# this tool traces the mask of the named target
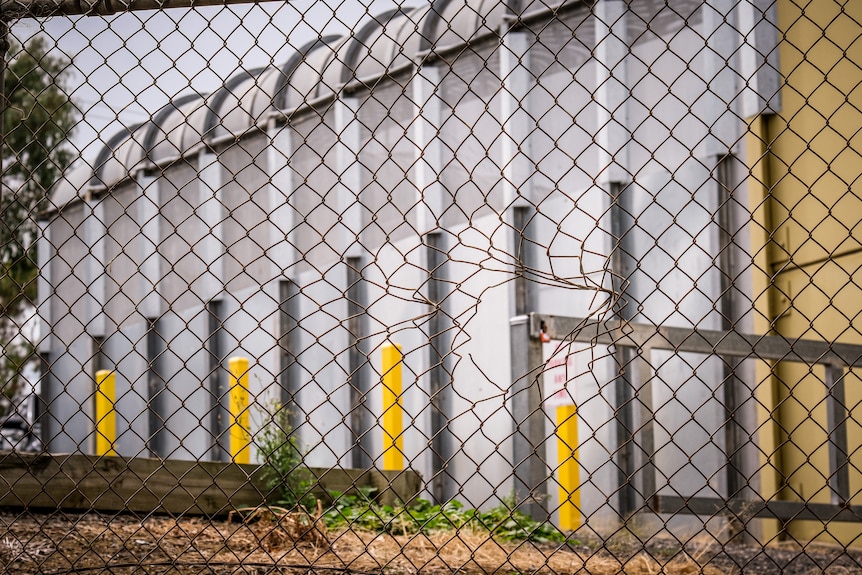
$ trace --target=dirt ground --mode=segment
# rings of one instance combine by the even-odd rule
[[[535,573],[582,574],[586,575],[729,574],[845,575],[862,573],[862,553],[827,545],[787,546],[708,545],[689,542],[684,546],[672,538],[654,538],[645,544],[635,540],[571,545],[497,542],[481,532],[451,531],[428,535],[394,536],[352,531],[326,532],[262,515],[246,521],[209,520],[202,518],[139,517],[120,515],[8,512],[0,514],[0,569],[9,574],[36,574],[205,575],[344,573],[356,574]]]

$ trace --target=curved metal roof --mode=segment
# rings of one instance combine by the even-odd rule
[[[274,103],[276,108],[284,110],[290,110],[298,108],[318,98],[322,93],[331,92],[339,86],[328,87],[323,85],[323,78],[327,63],[337,51],[337,44],[342,38],[338,36],[326,36],[311,42],[300,48],[298,52],[292,56],[282,68],[282,86]]]
[[[167,105],[154,115],[147,125],[141,143],[145,152],[145,156],[142,160],[147,159],[154,164],[157,164],[180,157],[188,150],[183,148],[183,135],[190,127],[186,119],[190,117],[194,111],[204,105],[203,98],[197,94],[190,94],[179,98]],[[136,166],[126,166],[130,171]]]
[[[327,36],[319,37],[299,49],[280,67],[273,66],[240,72],[209,96],[191,94],[176,99],[154,114],[148,122],[121,132],[110,138],[97,156],[95,167],[86,166],[71,171],[55,185],[52,195],[53,204],[58,208],[82,195],[87,187],[109,188],[126,179],[137,169],[172,161],[189,153],[197,146],[225,136],[239,136],[259,124],[271,110],[295,110],[321,98],[338,93],[348,82],[374,80],[416,60],[419,53],[466,43],[485,33],[497,30],[503,21],[507,5],[496,0],[434,0],[418,8],[398,8],[371,18],[355,31],[343,37]]]
[[[59,209],[76,199],[80,198],[93,176],[92,166],[82,165],[67,170],[55,185],[50,199],[51,209]]]
[[[448,2],[440,14],[440,20],[435,31],[435,49],[442,49],[465,44],[484,34],[498,30],[508,10],[506,3],[495,0],[474,0],[465,2]]]
[[[108,181],[115,181],[118,177],[122,178],[127,170],[127,166],[134,161],[130,156],[129,149],[136,141],[132,136],[141,125],[137,125],[129,128],[125,128],[110,138],[97,156],[95,161],[90,184],[96,186]],[[139,159],[143,154],[137,154]]]
[[[345,42],[342,49],[338,55],[340,59],[344,64],[341,70],[342,74],[339,80],[342,83],[347,83],[355,78],[355,70],[359,61],[363,56],[363,48],[367,51],[368,39],[375,30],[379,28],[382,22],[388,21],[400,10],[391,10],[371,19],[355,31],[350,42]]]

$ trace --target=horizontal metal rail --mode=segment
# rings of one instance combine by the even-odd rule
[[[778,500],[756,500],[736,499],[724,500],[720,498],[704,497],[685,497],[666,495],[654,495],[650,502],[651,509],[657,513],[676,515],[683,514],[710,516],[720,515],[737,517],[745,521],[752,518],[775,519],[785,522],[793,520],[810,520],[826,522],[862,522],[862,507],[857,506]]]
[[[834,370],[862,366],[862,346],[804,339],[789,339],[779,336],[761,336],[725,331],[660,326],[616,320],[598,321],[582,318],[547,315],[533,313],[529,315],[530,335],[532,339],[544,339],[632,347],[642,350],[663,350],[725,356],[748,359],[801,362],[811,365],[822,364]],[[673,515],[684,514],[707,516],[726,515],[744,519],[765,518],[783,521],[802,520],[850,522],[862,522],[862,508],[848,505],[794,501],[732,498],[690,497],[655,494],[649,500],[649,506],[654,512]]]
[[[789,339],[781,336],[741,334],[734,331],[707,330],[695,328],[669,327],[614,320],[598,321],[582,318],[535,314],[530,314],[530,336],[539,339],[543,333],[552,340],[559,340],[633,347],[641,349],[651,349],[708,354],[773,361],[790,361],[841,367],[862,367],[862,345],[858,345],[803,339]]]

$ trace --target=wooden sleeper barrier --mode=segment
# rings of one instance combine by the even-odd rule
[[[245,464],[99,456],[0,452],[0,506],[7,508],[25,508],[33,510],[46,510],[157,513],[216,516],[225,515],[238,508],[259,506],[266,502],[268,491],[261,478],[262,466]],[[316,481],[313,493],[324,501],[328,500],[330,492],[349,493],[362,488],[374,488],[379,503],[388,504],[410,501],[421,490],[421,476],[413,470],[388,471],[370,469],[309,468]]]

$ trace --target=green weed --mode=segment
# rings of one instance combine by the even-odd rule
[[[310,492],[315,480],[303,461],[303,454],[289,424],[289,413],[286,407],[278,403],[274,403],[265,412],[266,419],[257,434],[255,439],[264,464],[262,471],[262,478],[269,492],[269,497],[275,505],[289,509],[303,503],[308,509],[313,509],[316,503]]]
[[[437,505],[423,499],[418,499],[406,506],[379,505],[372,500],[372,489],[360,489],[358,494],[333,494],[334,504],[323,514],[328,528],[347,527],[397,535],[438,532],[459,529],[469,529],[489,532],[497,539],[503,541],[524,540],[542,543],[566,541],[566,536],[552,525],[535,521],[514,508],[514,501],[509,497],[500,505],[485,511],[465,507],[461,502],[454,500],[442,505]]]
[[[566,536],[551,524],[535,521],[516,509],[513,498],[507,498],[499,505],[485,512],[466,507],[456,499],[442,505],[437,505],[420,498],[407,505],[380,505],[373,500],[374,489],[365,487],[352,494],[332,493],[333,503],[322,516],[328,529],[346,527],[396,535],[404,535],[464,529],[489,532],[499,541],[566,542]],[[311,494],[314,478],[303,462],[303,455],[289,424],[288,410],[277,402],[265,411],[266,419],[256,435],[256,442],[264,463],[262,473],[264,482],[270,493],[270,503],[290,510],[301,504],[312,510],[317,503]]]

